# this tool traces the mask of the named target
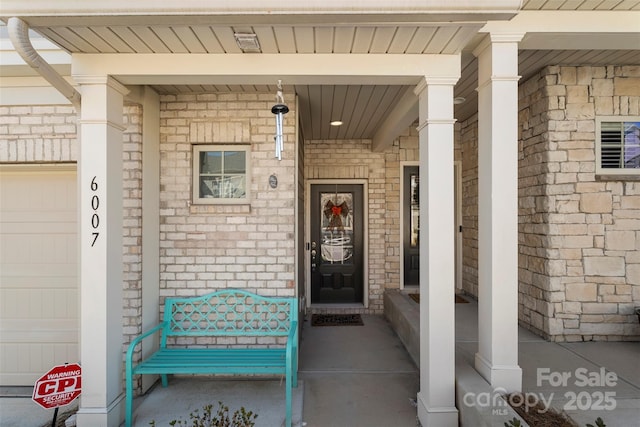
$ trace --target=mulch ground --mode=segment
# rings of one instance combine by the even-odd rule
[[[513,409],[532,427],[578,427],[580,426],[565,414],[559,412],[552,408],[546,408],[540,401],[535,405],[531,406],[527,404],[525,396],[519,392],[505,396],[505,398]]]

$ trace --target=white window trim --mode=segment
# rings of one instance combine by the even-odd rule
[[[251,183],[251,144],[240,145],[222,144],[194,144],[192,151],[192,203],[198,205],[244,205],[249,203],[251,195],[250,191]],[[245,151],[245,171],[246,189],[244,198],[199,198],[199,177],[200,173],[199,166],[199,153],[206,151]]]
[[[601,165],[602,158],[601,157],[601,132],[602,122],[636,122],[640,121],[640,116],[596,116],[595,137],[595,146],[596,168],[596,175],[601,176],[640,176],[640,168],[602,168]]]

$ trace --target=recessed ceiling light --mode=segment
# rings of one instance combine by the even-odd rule
[[[260,52],[260,45],[256,34],[252,33],[234,33],[234,37],[239,48],[244,52]]]
[[[343,122],[339,120],[335,120],[330,122],[331,126],[340,126],[344,123]]]
[[[466,98],[462,97],[457,97],[453,100],[455,105],[460,104],[461,104],[465,102],[466,100]]]

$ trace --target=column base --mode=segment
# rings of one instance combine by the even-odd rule
[[[417,396],[417,405],[418,419],[423,427],[459,427],[458,418],[458,411],[456,407],[429,407],[424,399],[424,396],[420,391]]]
[[[83,407],[81,403],[76,415],[76,425],[79,427],[117,427],[121,426],[124,420],[124,394],[120,394],[108,407]]]
[[[522,391],[522,369],[517,365],[493,365],[490,361],[483,357],[480,353],[475,353],[475,368],[481,375],[494,389],[499,388],[503,389],[507,392],[518,392]]]

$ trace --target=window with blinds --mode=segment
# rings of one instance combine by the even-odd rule
[[[640,117],[605,117],[597,119],[596,134],[597,132],[596,172],[603,175],[614,174],[640,174]]]

